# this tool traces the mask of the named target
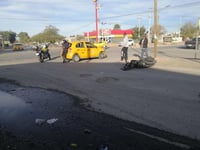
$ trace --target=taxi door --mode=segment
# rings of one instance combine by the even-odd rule
[[[86,43],[88,50],[88,58],[91,58],[98,57],[98,51],[97,53],[98,49],[97,51],[97,45],[96,47],[93,43],[89,42],[86,42]]]
[[[85,42],[80,42],[76,44],[76,50],[78,54],[80,57],[81,58],[88,58],[89,52],[87,46],[83,43]]]

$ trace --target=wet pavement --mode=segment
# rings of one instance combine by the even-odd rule
[[[83,103],[85,101],[69,94],[57,91],[50,90],[32,87],[25,87],[21,86],[15,82],[10,80],[0,79],[0,149],[7,150],[24,150],[33,149],[42,150],[46,149],[57,150],[70,150],[72,149],[83,150],[151,150],[160,149],[164,150],[195,149],[199,149],[200,142],[186,137],[183,137],[166,132],[140,124],[119,119],[102,113],[94,112],[90,106],[84,106]],[[54,119],[55,122],[47,123],[49,119]]]

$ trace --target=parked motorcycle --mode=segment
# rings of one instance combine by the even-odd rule
[[[46,58],[47,59],[51,60],[51,56],[49,52],[48,46],[46,45],[45,45],[41,48],[38,46],[37,45],[35,49],[36,53],[36,57],[37,55],[39,60],[42,64]]]

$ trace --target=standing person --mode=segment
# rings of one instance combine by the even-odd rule
[[[139,44],[141,48],[141,58],[145,57],[144,56],[145,53],[146,57],[148,57],[148,39],[146,34],[144,34],[143,39],[140,40]]]
[[[69,41],[63,40],[62,45],[62,54],[61,52],[62,55],[63,63],[65,63],[67,58],[66,59],[67,55],[68,49],[71,45],[71,43],[67,42]]]
[[[123,46],[121,50],[121,60],[125,59],[125,63],[127,63],[128,59],[128,50],[129,44],[128,37],[126,33],[124,33],[124,38],[123,39],[122,46]]]

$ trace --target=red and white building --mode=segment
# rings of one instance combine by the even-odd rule
[[[110,40],[114,42],[118,42],[121,41],[124,35],[125,32],[129,38],[132,38],[132,36],[134,32],[133,30],[127,29],[129,30],[113,29],[101,29],[100,31],[99,29],[99,34],[98,34],[99,36],[98,37],[99,41],[104,40]],[[96,31],[91,31],[93,32],[85,32],[84,35],[85,40],[90,41],[95,41],[96,37]]]

